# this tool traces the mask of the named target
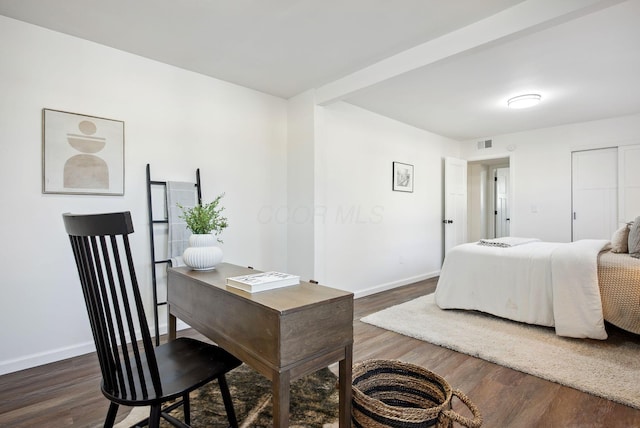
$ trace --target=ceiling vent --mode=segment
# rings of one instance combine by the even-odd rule
[[[482,149],[491,148],[492,146],[492,141],[490,138],[489,140],[479,141],[477,143],[477,147],[478,149]]]

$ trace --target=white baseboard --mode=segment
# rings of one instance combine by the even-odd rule
[[[27,369],[77,356],[86,354],[91,352],[95,352],[95,347],[92,341],[67,347],[55,349],[48,351],[29,355],[19,358],[10,360],[0,361],[0,375],[11,373],[22,370]]]
[[[440,270],[432,272],[423,274],[383,284],[381,284],[368,288],[369,289],[360,290],[354,293],[354,298],[358,298],[363,297],[402,286],[410,284],[432,278],[436,277],[440,275]]]
[[[2,375],[51,363],[93,352],[95,352],[95,347],[93,342],[86,342],[71,346],[25,356],[21,358],[10,360],[0,361],[0,375]],[[359,298],[431,278],[439,276],[440,271],[433,272],[424,274],[374,286],[367,289],[358,291],[354,293],[354,298]],[[180,330],[191,328],[188,324],[178,320],[177,329]],[[159,325],[160,334],[166,334],[167,330],[167,323]]]
[[[24,356],[16,359],[0,361],[0,375],[7,374],[39,366],[90,353],[95,352],[95,346],[93,341],[56,349],[48,351]],[[182,330],[191,327],[178,319],[177,326],[177,330]],[[167,330],[167,323],[159,326],[160,334],[166,334]],[[152,337],[155,341],[155,335],[153,332]]]

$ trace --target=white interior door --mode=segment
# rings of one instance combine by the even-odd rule
[[[602,149],[572,152],[572,240],[587,239],[610,239],[617,226],[617,210],[618,206],[617,195],[617,163],[618,159],[617,148]]]
[[[467,160],[445,157],[444,204],[444,217],[443,221],[444,229],[444,255],[455,246],[466,242],[467,226]]]
[[[509,180],[509,168],[497,168],[495,171],[495,238],[510,236],[510,218],[508,202]]]
[[[619,226],[635,219],[640,213],[640,145],[633,145],[631,146],[622,146],[618,147],[618,164],[619,168],[618,175],[618,194],[619,198],[618,223]]]

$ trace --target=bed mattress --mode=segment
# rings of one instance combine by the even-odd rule
[[[607,339],[598,281],[597,262],[599,252],[609,243],[605,240],[582,240],[571,243],[530,242],[507,248],[479,245],[475,243],[463,244],[453,248],[446,256],[435,293],[435,301],[440,308],[475,310],[526,323],[554,327],[558,335],[579,338]]]

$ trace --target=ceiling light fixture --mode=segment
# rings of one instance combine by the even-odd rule
[[[526,95],[521,95],[511,98],[507,101],[508,107],[516,109],[526,108],[534,106],[538,104],[541,100],[541,95],[537,94],[524,94]]]

